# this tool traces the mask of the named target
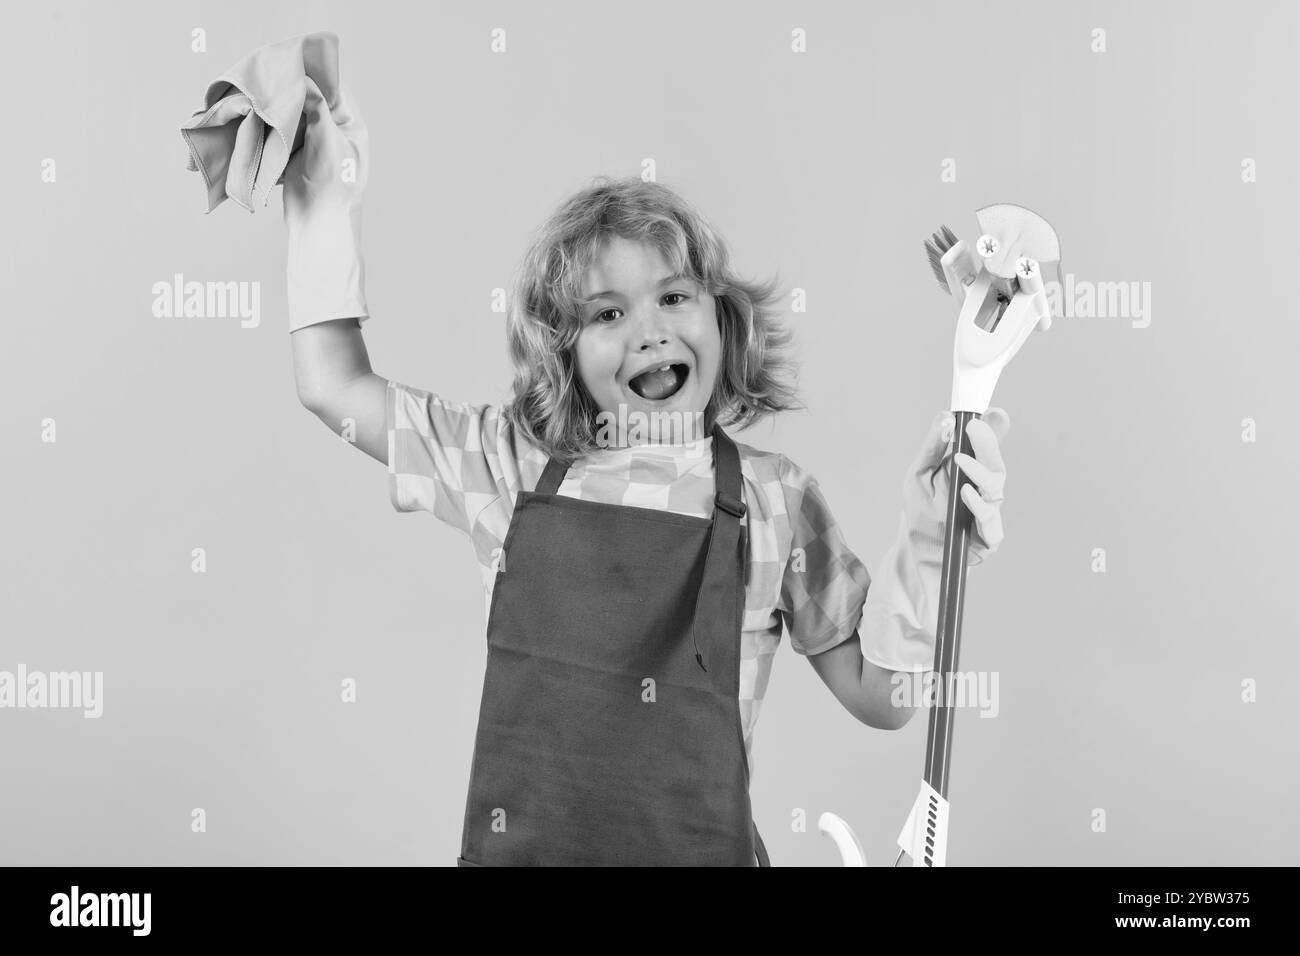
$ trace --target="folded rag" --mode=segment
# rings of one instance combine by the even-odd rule
[[[283,174],[293,154],[302,146],[305,134],[304,110],[308,97],[308,76],[316,84],[328,105],[336,102],[340,90],[337,34],[320,32],[297,36],[259,48],[232,66],[208,86],[203,105],[180,130],[191,152],[186,169],[200,171],[207,187],[207,214],[228,198],[252,213],[258,198],[265,207],[274,186],[283,182]]]

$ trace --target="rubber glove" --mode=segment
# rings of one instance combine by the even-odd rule
[[[975,457],[957,451],[955,455],[960,469],[974,483],[963,486],[960,496],[973,516],[969,565],[976,566],[999,547],[1004,537],[1001,508],[1004,497],[1006,470],[999,445],[1011,428],[1009,415],[1003,408],[989,408],[980,419],[970,421],[966,429]],[[928,533],[942,548],[949,493],[947,470],[949,452],[955,448],[952,442],[954,419],[952,412],[943,412],[934,419],[921,450],[909,471],[904,488],[904,510],[909,527],[920,533]]]
[[[858,632],[864,658],[886,669],[913,673],[933,670],[948,495],[946,461],[953,430],[953,413],[945,411],[934,418],[918,456],[910,465],[903,486],[904,504],[895,541],[881,560],[869,587]],[[970,422],[967,429],[976,457],[957,452],[958,465],[976,484],[963,489],[962,497],[973,516],[968,566],[976,566],[1000,545],[1004,537],[1000,510],[1006,474],[999,443],[1009,430],[1011,420],[1005,410],[991,407],[982,419]]]
[[[362,196],[369,172],[369,147],[367,130],[356,106],[340,87],[323,91],[311,76],[307,76],[303,120],[299,128],[300,147],[293,155],[284,173],[284,216],[288,229],[287,290],[290,331],[333,319],[356,317],[360,323],[369,317],[364,291],[364,265],[361,246]]]

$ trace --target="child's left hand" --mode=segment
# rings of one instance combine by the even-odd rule
[[[980,559],[997,550],[1004,538],[1001,508],[1004,497],[1006,470],[999,445],[1010,429],[1010,419],[1006,410],[990,407],[982,418],[970,421],[967,431],[975,457],[959,452],[955,456],[961,470],[973,483],[962,488],[962,500],[973,515],[971,553]],[[905,507],[910,526],[920,531],[922,522],[932,528],[943,529],[945,522],[948,498],[947,461],[954,417],[952,411],[943,411],[933,420],[920,454],[909,470],[905,496]]]

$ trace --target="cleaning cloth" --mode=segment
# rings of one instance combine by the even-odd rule
[[[207,192],[207,214],[228,198],[252,213],[257,205],[266,206],[274,186],[283,182],[284,171],[294,153],[302,146],[305,133],[304,111],[308,101],[310,81],[315,84],[326,103],[333,108],[340,99],[338,36],[325,31],[292,37],[254,50],[209,84],[202,105],[180,129],[191,153],[186,168],[202,173]]]

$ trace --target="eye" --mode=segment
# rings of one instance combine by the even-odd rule
[[[621,310],[611,308],[598,312],[592,316],[592,321],[601,324],[609,324],[615,319],[611,318],[607,320],[605,317],[611,313],[621,313]],[[675,298],[685,301],[690,299],[690,295],[685,293],[675,292],[670,292],[661,297],[665,300]],[[670,307],[682,304],[682,302],[669,302]]]

